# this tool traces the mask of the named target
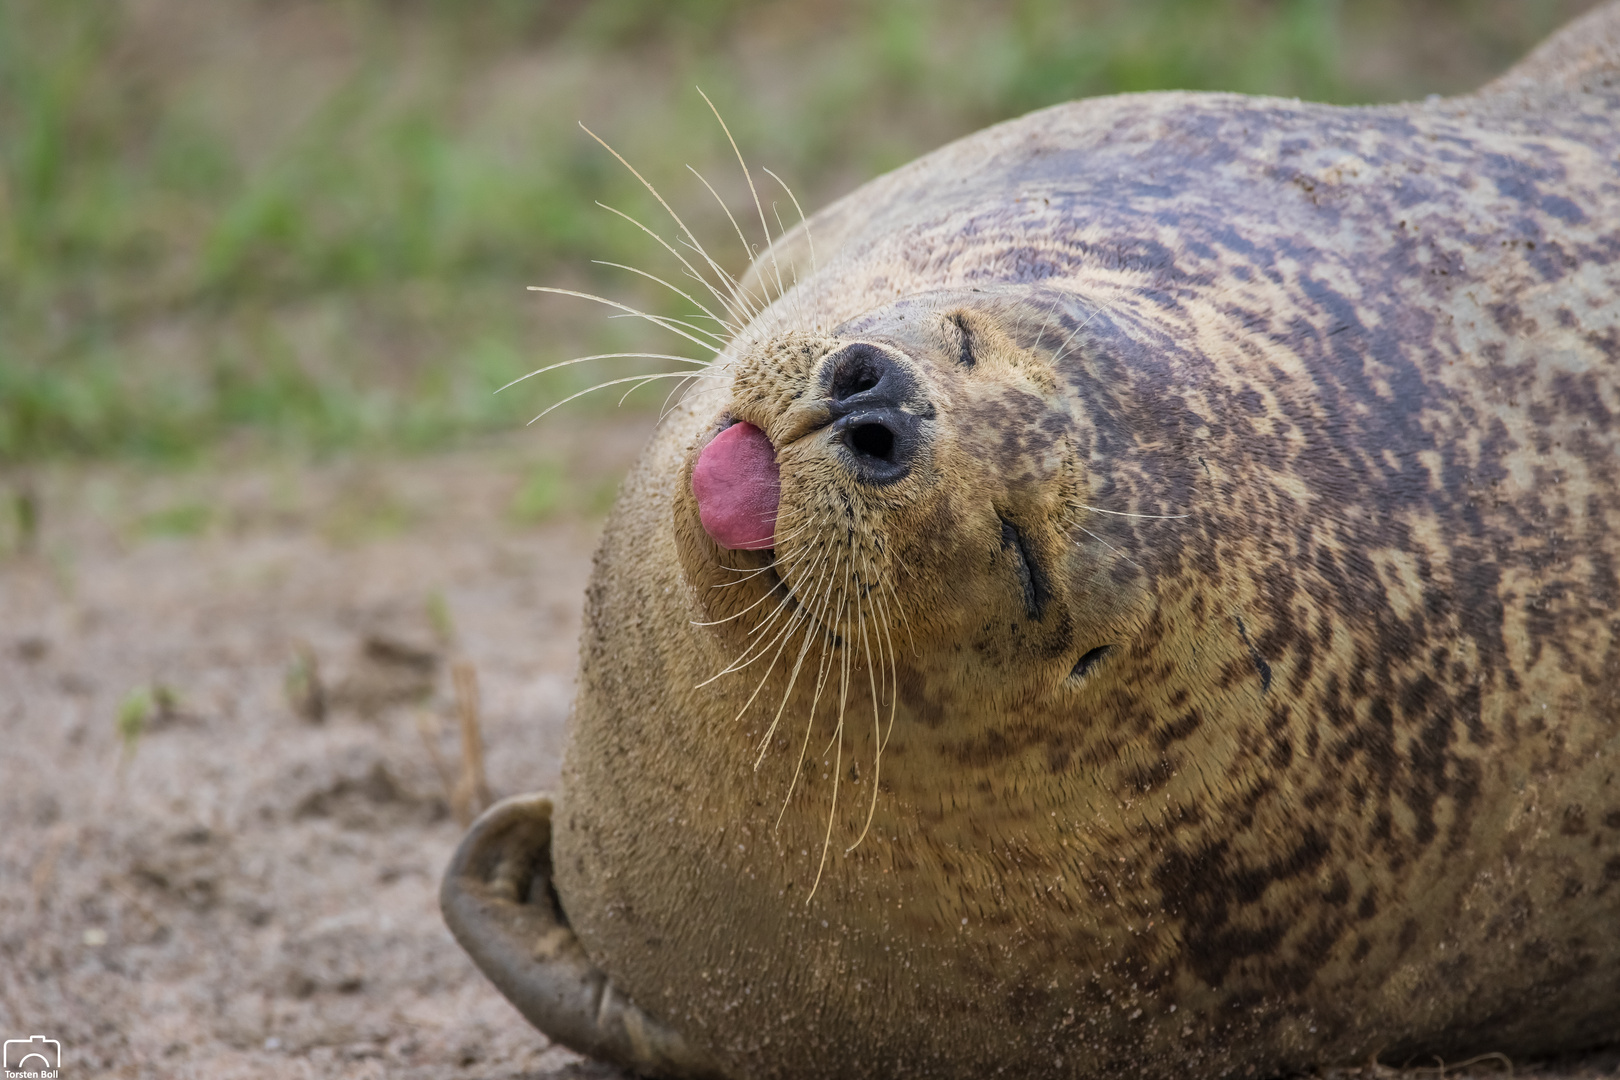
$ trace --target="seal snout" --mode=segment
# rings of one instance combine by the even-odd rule
[[[855,343],[830,356],[824,368],[827,388],[829,419],[835,439],[843,448],[845,460],[860,481],[875,485],[886,485],[902,479],[909,471],[923,443],[920,421],[933,413],[915,377],[903,362],[882,347],[866,343]]]
[[[780,497],[780,476],[775,449],[763,431],[751,424],[739,421],[724,429],[703,449],[693,467],[691,484],[703,528],[720,547],[732,550],[759,550],[772,548]]]

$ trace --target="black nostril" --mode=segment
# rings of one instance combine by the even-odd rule
[[[898,408],[875,408],[843,417],[832,425],[835,438],[844,446],[843,457],[857,478],[865,483],[881,486],[897,482],[909,473],[924,440],[923,421],[914,414]]]
[[[856,342],[831,355],[822,369],[830,423],[836,440],[844,447],[843,458],[859,481],[878,486],[894,483],[908,474],[925,438],[923,425],[934,416],[934,410],[906,361],[876,344]]]
[[[847,405],[846,411],[878,405],[897,406],[914,392],[915,385],[909,374],[886,350],[868,343],[856,343],[845,348],[831,358],[828,366],[829,378],[827,393],[836,411],[839,405]]]
[[[891,460],[895,445],[895,433],[882,423],[862,423],[849,428],[846,435],[847,445],[858,454],[886,462]]]
[[[875,388],[881,380],[881,373],[859,364],[852,364],[836,372],[831,390],[831,397],[836,401],[840,401]]]

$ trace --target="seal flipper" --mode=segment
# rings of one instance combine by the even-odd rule
[[[452,934],[483,972],[515,1007],[549,1038],[583,1054],[619,1065],[642,1075],[677,1080],[705,1080],[722,1074],[677,1033],[650,1017],[611,986],[605,974],[592,963],[561,910],[551,883],[551,798],[540,793],[506,798],[478,817],[456,849],[441,885],[440,907]]]

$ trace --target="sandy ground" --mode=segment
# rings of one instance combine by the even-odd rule
[[[0,565],[0,1025],[6,1039],[41,1034],[62,1044],[65,1077],[596,1077],[617,1075],[548,1045],[477,973],[443,927],[436,905],[437,880],[460,833],[421,727],[438,725],[440,757],[459,761],[449,663],[463,657],[477,667],[490,784],[498,795],[544,788],[555,781],[572,687],[582,594],[600,519],[568,510],[540,523],[513,520],[512,507],[536,466],[565,466],[575,489],[613,481],[641,443],[647,424],[635,417],[580,440],[564,427],[512,444],[428,460],[154,474],[107,468],[35,476],[44,511],[37,555],[12,555]],[[301,641],[316,658],[333,707],[322,724],[297,715],[284,686]],[[126,747],[116,718],[155,694],[143,733]],[[192,537],[152,536],[197,510],[207,506],[210,522]]]
[[[490,783],[496,796],[544,788],[556,780],[573,683],[580,607],[605,489],[634,456],[649,422],[635,415],[587,431],[563,426],[437,458],[144,473],[120,467],[48,470],[29,480],[41,494],[42,529],[33,551],[0,558],[0,1024],[5,1039],[38,1035],[61,1042],[65,1080],[87,1077],[345,1077],[610,1078],[622,1075],[548,1044],[479,975],[446,932],[435,905],[439,875],[460,833],[436,759],[459,760],[450,664],[467,660],[477,670]],[[301,715],[287,685],[302,656],[313,656],[331,708],[320,723]],[[1516,1072],[1570,1078],[1620,1075],[1613,1054]],[[1503,1061],[1489,1060],[1465,1069],[1359,1070],[1343,1075],[1507,1076]]]

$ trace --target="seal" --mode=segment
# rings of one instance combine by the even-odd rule
[[[746,325],[653,438],[609,517],[587,596],[578,694],[559,796],[501,804],[472,830],[441,894],[453,931],[532,1021],[558,1038],[651,1075],[731,1077],[1257,1075],[1426,1054],[1547,1054],[1620,1038],[1620,221],[1620,5],[1584,17],[1475,95],[1357,109],[1220,94],[1134,94],[1052,107],[962,140],[858,189],[765,252],[733,299],[797,278]]]

